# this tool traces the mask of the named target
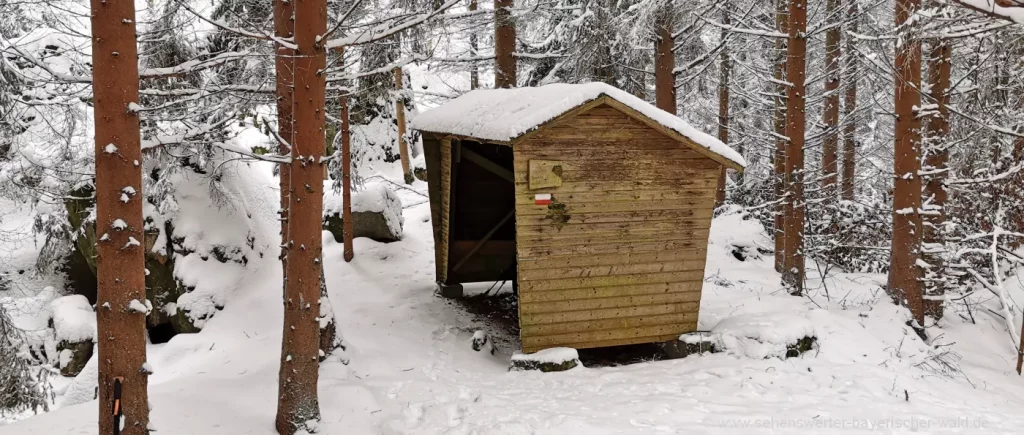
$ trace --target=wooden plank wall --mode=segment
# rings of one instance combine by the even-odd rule
[[[582,348],[662,341],[695,330],[718,172],[720,165],[609,106],[600,106],[585,113],[560,122],[514,145],[520,321],[523,350],[527,352],[558,346]],[[562,186],[532,190],[528,189],[528,163],[530,159],[562,160]],[[537,193],[552,193],[555,201],[567,204],[569,220],[560,227],[546,217],[550,208],[533,204]]]

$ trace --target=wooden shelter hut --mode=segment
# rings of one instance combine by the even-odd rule
[[[462,283],[514,279],[517,283],[522,345],[525,353],[556,346],[584,348],[665,341],[696,329],[710,227],[719,172],[723,167],[741,171],[745,163],[741,156],[716,139],[640,99],[605,83],[555,84],[540,87],[473,91],[415,117],[413,127],[422,132],[435,244],[437,282],[446,296],[460,296]]]

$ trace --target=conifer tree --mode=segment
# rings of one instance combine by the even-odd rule
[[[91,0],[93,86],[95,121],[95,158],[96,230],[98,234],[96,268],[98,285],[97,308],[97,340],[99,368],[98,392],[99,434],[109,434],[122,427],[121,433],[127,435],[146,434],[149,430],[148,376],[150,371],[146,362],[146,318],[151,306],[146,296],[143,236],[142,156],[139,117],[139,80],[134,1]]]

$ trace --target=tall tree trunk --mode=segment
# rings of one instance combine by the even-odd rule
[[[948,111],[951,68],[951,46],[947,40],[939,39],[932,42],[929,71],[928,75],[931,99],[936,105],[936,110],[927,117],[927,146],[925,150],[925,160],[924,197],[926,204],[922,206],[925,212],[922,217],[923,231],[922,258],[927,265],[924,276],[924,313],[937,319],[942,317],[944,295],[950,284],[945,273],[945,240],[943,228],[946,221],[946,209],[947,192],[944,184],[949,156],[945,141],[950,129],[948,121]]]
[[[475,60],[470,63],[471,67],[470,74],[470,89],[474,90],[479,88],[479,73],[478,66]],[[479,49],[478,44],[478,38],[476,32],[472,31],[469,36],[470,50],[470,57],[475,58],[478,54]],[[470,13],[477,11],[478,7],[477,0],[470,0],[468,10]]]
[[[843,133],[842,174],[841,196],[843,200],[853,201],[855,197],[856,148],[857,148],[855,135],[857,128],[856,116],[857,100],[858,63],[856,53],[854,49],[855,38],[847,38],[846,70],[844,106],[845,124]],[[859,10],[857,0],[852,0],[849,9],[850,25],[850,31],[854,33],[858,32]]]
[[[399,151],[404,180],[406,184],[413,184],[414,178],[410,166],[409,148],[406,139],[405,104],[405,96],[403,82],[403,73],[401,68],[394,68],[394,75],[396,90],[396,98],[395,102],[396,108],[396,120],[398,132],[398,137]]]
[[[826,33],[826,81],[825,86],[826,96],[823,119],[826,130],[822,151],[823,194],[827,204],[835,200],[838,169],[839,113],[840,97],[840,67],[839,62],[841,54],[840,44],[841,40],[841,0],[828,0],[826,12],[828,22],[833,26]]]
[[[122,427],[125,435],[148,434],[149,416],[147,385],[149,370],[144,368],[146,361],[146,311],[138,309],[149,305],[146,296],[143,236],[143,209],[140,130],[136,106],[139,100],[139,84],[134,2],[91,0],[93,81],[95,120],[96,226],[101,235],[97,244],[97,338],[99,369],[98,389],[99,407],[98,429],[100,434],[115,434],[115,428]]]
[[[805,99],[806,37],[806,0],[789,0],[789,11],[786,80],[790,85],[787,90],[787,128],[786,171],[788,175],[785,227],[785,266],[782,276],[783,282],[793,295],[802,295],[805,273],[803,250],[805,211],[804,186]]]
[[[295,43],[297,47],[294,59],[294,134],[289,213],[289,237],[288,286],[284,301],[284,318],[276,427],[280,434],[293,434],[301,430],[314,430],[306,422],[319,421],[320,414],[317,389],[320,345],[321,257],[321,226],[323,203],[322,161],[325,139],[325,75],[320,72],[326,68],[326,50],[319,36],[326,34],[326,0],[297,0],[295,7]]]
[[[655,84],[656,106],[665,111],[675,115],[677,110],[676,103],[675,75],[673,71],[675,67],[675,55],[673,51],[674,41],[672,37],[672,31],[673,27],[671,19],[670,11],[666,11],[657,24],[657,38],[655,42]]]
[[[718,139],[728,145],[730,76],[731,68],[730,55],[727,42],[728,32],[723,28],[721,32],[721,38],[723,46],[720,56],[720,78],[718,90],[719,107],[718,122],[719,126],[718,131]],[[726,169],[723,165],[719,173],[717,184],[716,199],[715,204],[717,208],[724,203],[726,196]],[[730,26],[729,4],[728,0],[722,3],[722,17],[723,25]]]
[[[510,12],[515,0],[495,0],[494,6],[495,24],[495,88],[511,88],[517,86],[516,69],[516,62],[514,55],[516,44],[516,35],[515,26]]]
[[[340,146],[341,162],[342,202],[343,256],[345,261],[349,262],[354,258],[353,235],[353,226],[351,210],[351,138],[348,96],[343,90],[339,99],[341,126],[341,142]],[[339,63],[343,65],[344,47],[337,49]]]
[[[896,0],[895,16],[898,34],[895,58],[895,155],[894,159],[893,230],[889,276],[887,290],[894,301],[908,307],[916,323],[915,328],[922,333],[924,324],[924,313],[918,260],[922,235],[920,213],[922,185],[920,175],[921,123],[916,110],[921,104],[920,86],[921,80],[921,44],[917,30],[918,26],[910,20],[920,8],[920,0]]]
[[[275,65],[276,81],[276,101],[278,124],[278,136],[288,144],[279,144],[279,153],[283,155],[291,155],[291,149],[290,144],[294,142],[292,109],[293,103],[294,57],[294,50],[279,44],[276,47]],[[283,279],[282,288],[283,294],[287,294],[287,270],[288,215],[291,174],[290,164],[280,164],[279,169],[281,235],[282,239],[280,257],[282,263]],[[289,0],[275,0],[273,12],[274,16],[275,36],[286,40],[293,36],[294,28],[293,16],[294,12],[294,2]]]
[[[776,57],[774,67],[774,78],[777,84],[774,98],[775,110],[774,117],[775,139],[774,165],[775,185],[775,199],[782,199],[786,192],[786,158],[785,149],[788,141],[786,137],[786,95],[788,86],[782,84],[785,78],[787,50],[786,39],[780,38],[775,38]],[[779,272],[784,271],[785,259],[785,225],[786,207],[784,201],[780,201],[775,208],[774,231],[775,253],[775,269]],[[776,0],[776,26],[778,32],[788,34],[788,19],[787,0]]]

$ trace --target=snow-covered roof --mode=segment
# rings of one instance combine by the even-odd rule
[[[604,96],[616,101],[660,125],[685,137],[702,147],[741,167],[745,166],[745,161],[741,155],[714,137],[696,129],[678,117],[664,111],[633,95],[605,83],[594,82],[585,84],[551,84],[539,87],[529,87],[506,89],[474,90],[438,107],[420,114],[412,120],[412,127],[417,130],[458,135],[492,141],[509,142],[580,106]]]

